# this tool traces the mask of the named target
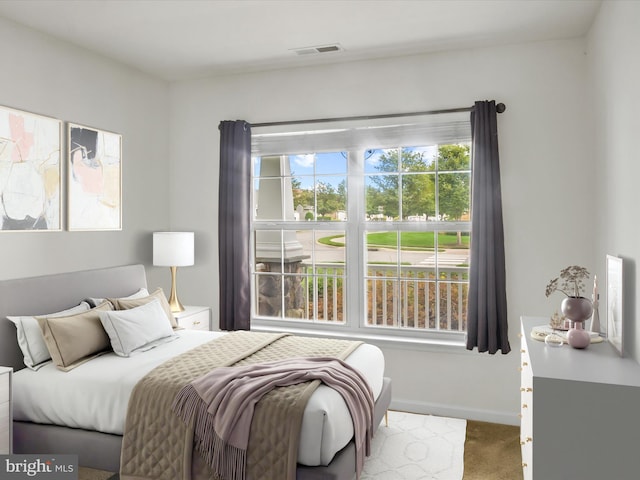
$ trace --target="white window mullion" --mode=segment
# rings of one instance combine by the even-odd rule
[[[366,320],[366,303],[365,294],[366,284],[364,280],[366,276],[366,265],[364,259],[366,252],[366,246],[363,239],[363,227],[365,218],[364,191],[364,149],[347,151],[348,168],[347,185],[347,195],[346,254],[346,286],[347,298],[357,300],[348,302],[346,306],[346,316],[345,321],[351,328],[358,328],[365,325]]]

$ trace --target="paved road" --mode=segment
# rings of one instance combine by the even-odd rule
[[[315,253],[316,262],[344,261],[345,248],[333,247],[315,242],[314,244],[312,233],[308,231],[298,231],[297,238],[302,244],[306,253],[311,256],[312,248]],[[453,249],[438,252],[438,261],[441,266],[453,266],[461,264],[469,264],[469,250]],[[404,262],[408,262],[412,265],[431,266],[435,265],[435,252],[418,252],[402,251],[400,261]],[[395,262],[398,260],[396,251],[392,249],[379,248],[368,252],[368,261],[373,262]],[[340,234],[342,232],[321,232],[323,237]]]

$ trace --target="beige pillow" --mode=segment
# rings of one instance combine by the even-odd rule
[[[85,312],[74,315],[59,317],[36,317],[42,330],[45,342],[54,364],[63,371],[68,371],[96,356],[103,353],[111,348],[109,337],[104,329],[100,320],[99,312],[112,310],[112,305],[105,301],[99,306]]]
[[[165,312],[172,328],[177,328],[178,326],[177,322],[172,314],[170,306],[162,289],[163,288],[157,288],[153,293],[146,297],[133,299],[126,299],[122,298],[114,299],[108,299],[117,310],[125,310],[138,307],[146,304],[156,299],[160,299],[160,304]]]

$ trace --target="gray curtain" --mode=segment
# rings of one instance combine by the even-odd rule
[[[472,238],[469,280],[467,333],[467,349],[471,350],[475,347],[481,352],[495,353],[500,349],[504,355],[510,351],[508,336],[504,242],[497,127],[497,114],[495,101],[477,101],[471,114],[472,150],[472,205],[471,222]]]
[[[220,330],[249,330],[251,310],[250,273],[250,224],[251,152],[251,127],[246,121],[222,121],[219,126],[220,134],[219,214],[218,221],[219,257]]]

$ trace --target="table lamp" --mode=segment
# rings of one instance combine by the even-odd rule
[[[178,299],[176,284],[177,267],[194,265],[194,232],[153,232],[153,266],[169,266],[171,270],[171,289],[169,303],[172,312],[180,312],[185,309]]]

